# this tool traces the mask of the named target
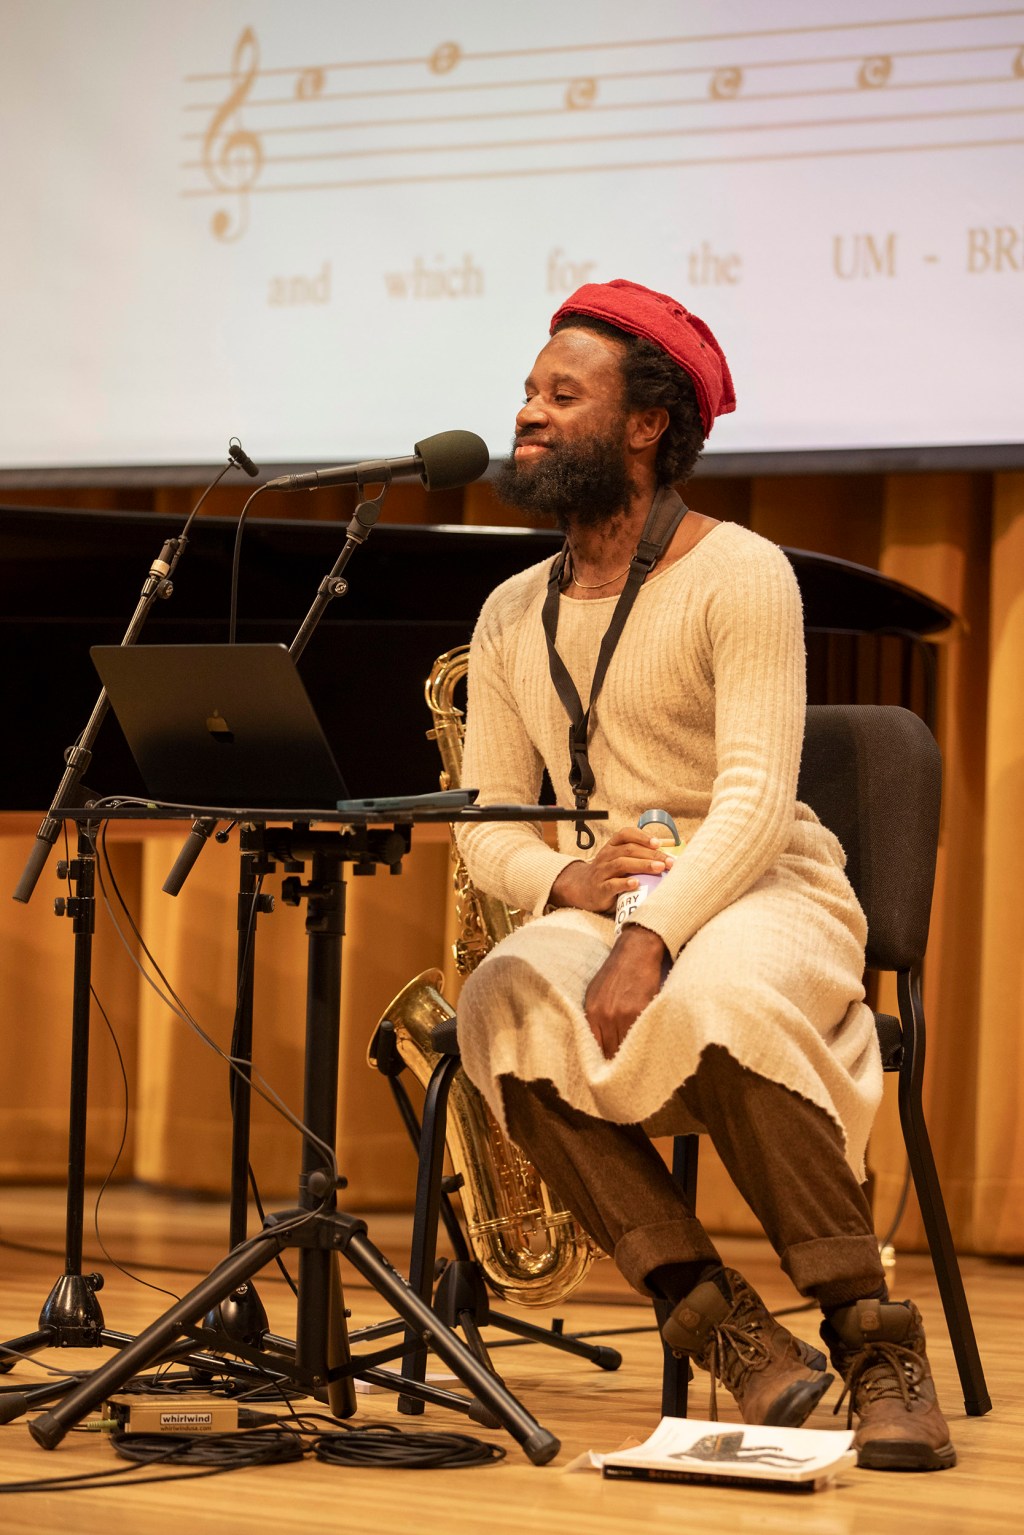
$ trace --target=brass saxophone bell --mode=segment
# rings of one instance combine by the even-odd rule
[[[581,1283],[599,1252],[569,1211],[561,1207],[530,1162],[502,1130],[483,1097],[460,1068],[454,1079],[449,1096],[446,1145],[455,1172],[462,1175],[460,1193],[470,1247],[492,1290],[502,1301],[526,1306],[557,1305]],[[443,994],[443,975],[432,968],[409,981],[382,1016],[392,1024],[394,1043],[402,1060],[425,1088],[441,1056],[433,1044],[433,1030],[439,1023],[451,1027],[456,1011]],[[515,929],[524,917],[473,886],[453,834],[452,859],[459,933],[453,949],[459,974],[468,975],[495,943]],[[469,646],[458,647],[437,658],[424,691],[435,725],[429,736],[437,742],[442,760],[441,788],[460,788],[464,731],[464,712],[455,706],[454,693],[468,671]],[[373,1066],[380,1024],[369,1049]]]
[[[533,1165],[503,1132],[484,1099],[460,1067],[452,1082],[448,1102],[446,1144],[454,1171],[462,1176],[459,1191],[470,1247],[493,1292],[504,1302],[526,1306],[553,1305],[565,1298],[583,1280],[596,1254],[592,1243],[569,1212],[558,1207]],[[425,1089],[441,1056],[433,1044],[433,1027],[453,1021],[455,1011],[442,994],[442,972],[430,968],[408,983],[384,1012],[399,1055]],[[370,1063],[376,1066],[379,1024],[369,1051]]]

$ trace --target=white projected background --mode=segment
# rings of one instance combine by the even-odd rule
[[[931,0],[771,0],[518,3],[314,0],[3,0],[0,63],[3,365],[0,467],[205,464],[220,460],[233,432],[260,463],[328,462],[409,452],[416,438],[455,426],[480,432],[496,455],[506,451],[521,385],[559,301],[581,281],[626,276],[674,294],[712,325],[732,362],[740,408],[715,428],[709,448],[721,452],[1008,443],[1020,440],[1024,338],[1024,7]]]

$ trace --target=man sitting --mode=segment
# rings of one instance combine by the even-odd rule
[[[580,818],[549,848],[537,828],[502,822],[460,829],[460,847],[477,886],[536,917],[498,945],[465,984],[458,1011],[462,1061],[502,1123],[636,1289],[674,1305],[664,1338],[727,1385],[747,1422],[800,1425],[833,1382],[822,1355],[775,1322],[751,1287],[722,1261],[648,1136],[705,1129],[798,1289],[823,1307],[822,1335],[857,1416],[859,1464],[876,1469],[944,1469],[957,1458],[935,1396],[918,1309],[889,1301],[861,1179],[866,1139],[881,1096],[882,1072],[872,1013],[863,1001],[865,925],[837,840],[796,797],[805,713],[805,658],[800,597],[789,562],[776,546],[738,526],[686,511],[672,487],[690,474],[716,416],[735,408],[729,367],[710,329],[671,298],[626,281],[585,285],[561,307],[528,379],[499,493],[510,505],[554,517],[567,536],[561,555],[505,581],[486,601],[472,640],[464,776],[485,803],[535,802],[546,768],[560,803],[576,803]],[[674,860],[636,823],[643,810],[657,807],[671,813],[683,843]],[[664,875],[615,937],[614,903],[647,875]],[[590,794],[611,818],[587,827]]]

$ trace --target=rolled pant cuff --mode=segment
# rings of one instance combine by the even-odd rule
[[[616,1244],[613,1256],[619,1270],[638,1293],[649,1298],[655,1298],[645,1282],[646,1276],[662,1265],[707,1260],[720,1263],[721,1259],[700,1222],[695,1217],[648,1225],[629,1230]]]
[[[816,1239],[792,1245],[780,1255],[782,1266],[801,1295],[814,1295],[819,1287],[844,1282],[853,1285],[863,1283],[865,1296],[873,1292],[885,1280],[876,1237],[865,1235],[845,1235]]]

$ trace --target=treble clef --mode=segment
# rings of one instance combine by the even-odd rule
[[[203,141],[203,163],[209,179],[217,189],[238,194],[239,210],[235,221],[228,209],[217,209],[211,220],[211,230],[216,238],[227,241],[238,239],[245,231],[248,221],[248,191],[259,176],[263,163],[262,142],[257,134],[240,126],[237,115],[248,94],[258,72],[259,52],[257,40],[251,27],[246,27],[236,43],[232,61],[232,90],[211,120]],[[229,126],[232,117],[236,122]]]

